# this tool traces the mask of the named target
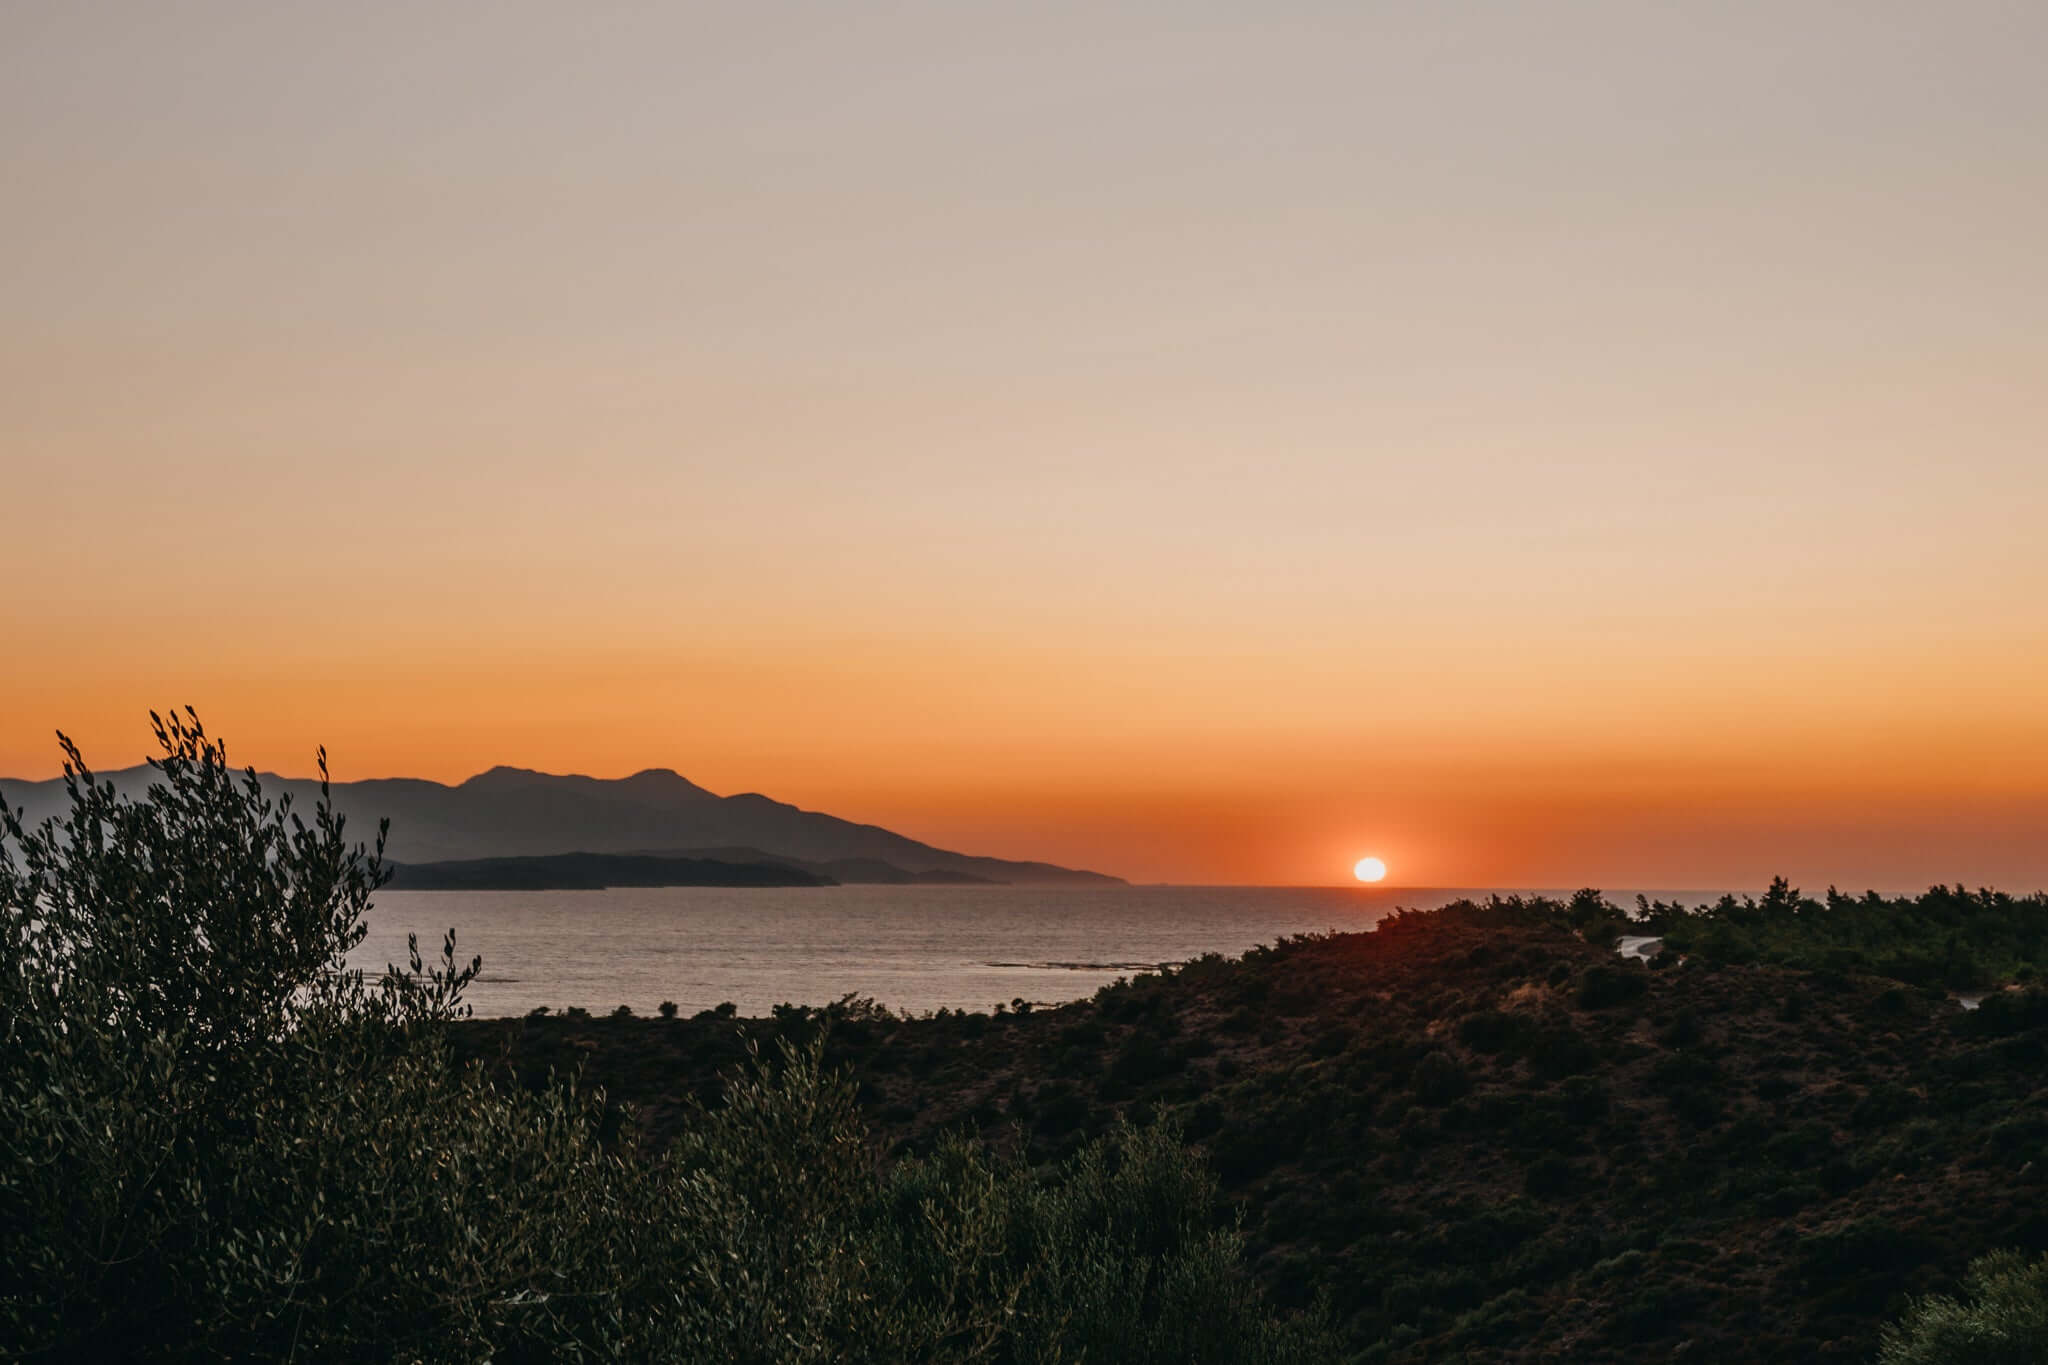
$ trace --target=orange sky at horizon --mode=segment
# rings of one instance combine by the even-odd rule
[[[1347,725],[1304,702],[1221,729],[1222,708],[1176,689],[1157,698],[1048,696],[1028,679],[941,705],[900,680],[933,678],[935,667],[827,659],[804,671],[787,657],[747,669],[691,671],[600,659],[550,678],[506,665],[466,672],[427,660],[316,679],[275,663],[233,682],[199,669],[162,671],[163,687],[213,698],[201,712],[238,762],[305,776],[314,743],[326,743],[338,779],[402,775],[456,782],[496,762],[609,777],[665,765],[722,794],[750,789],[973,852],[1061,861],[1149,881],[1341,884],[1358,855],[1386,856],[1393,885],[1752,886],[1782,872],[1811,884],[1908,890],[1935,879],[2030,887],[2048,806],[2033,778],[2048,737],[2026,689],[2027,658],[1996,660],[2006,686],[1975,689],[1973,708],[1935,727],[1911,705],[1927,674],[1788,706],[1764,685],[1648,698],[1627,682],[1596,700],[1594,721],[1559,688],[1545,699],[1523,691],[1481,713],[1468,689],[1430,706],[1419,688],[1388,690],[1379,722]],[[41,696],[10,682],[9,714],[65,712],[91,763],[122,767],[148,745],[134,683],[100,691],[61,687]],[[37,778],[54,772],[56,745],[17,743],[11,729],[2,774]],[[995,738],[981,730],[991,716],[1012,722]],[[150,660],[109,670],[150,673]]]
[[[215,0],[180,13],[31,4],[0,18],[0,298],[0,564],[6,567],[0,778],[54,775],[59,727],[108,768],[147,752],[147,709],[194,703],[237,760],[298,776],[324,743],[339,777],[463,778],[497,763],[610,777],[667,766],[718,792],[753,790],[967,851],[1091,866],[1141,881],[1344,885],[1357,857],[1384,856],[1391,885],[1685,887],[2048,887],[2048,384],[2048,91],[2030,58],[2048,46],[2048,9],[1989,1],[1804,5],[1389,7],[900,4],[833,14],[707,2],[588,13],[367,2],[344,17]]]

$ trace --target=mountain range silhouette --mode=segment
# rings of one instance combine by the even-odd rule
[[[1026,884],[1119,884],[1121,878],[1046,863],[983,857],[942,849],[884,829],[801,808],[752,792],[720,797],[667,768],[651,768],[620,779],[601,779],[499,766],[454,785],[409,777],[333,783],[332,797],[356,836],[370,841],[380,817],[392,821],[387,857],[406,865],[579,853],[703,859],[736,864],[779,863],[838,882],[992,882]],[[0,779],[0,798],[22,809],[31,824],[67,809],[63,782]],[[295,810],[310,811],[319,794],[316,781],[259,774],[267,794],[291,794]],[[147,766],[95,775],[139,799],[156,774]]]

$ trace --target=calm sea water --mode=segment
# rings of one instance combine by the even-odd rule
[[[671,999],[687,1014],[730,1001],[744,1014],[764,1014],[777,1003],[824,1004],[854,992],[901,1010],[988,1009],[998,1002],[1056,1003],[1084,997],[1115,978],[1214,951],[1231,956],[1295,933],[1367,929],[1398,907],[1426,909],[1490,891],[1449,889],[1120,887],[1106,888],[844,886],[766,889],[674,888],[544,892],[383,892],[353,963],[373,971],[404,958],[406,932],[416,932],[430,957],[453,926],[462,958],[481,954],[484,972],[467,997],[480,1016],[519,1016],[540,1005],[607,1012],[623,1003],[643,1015]],[[1612,891],[1608,898],[1628,905],[1635,891]]]

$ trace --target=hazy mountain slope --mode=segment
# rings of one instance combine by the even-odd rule
[[[1045,863],[986,858],[939,849],[885,829],[799,808],[755,793],[720,797],[665,769],[651,769],[617,781],[547,774],[501,766],[453,786],[417,779],[384,779],[334,784],[335,803],[366,840],[380,817],[391,819],[390,857],[409,863],[564,853],[676,853],[715,848],[745,848],[814,865],[859,860],[888,864],[914,876],[935,873],[1009,883],[1105,883],[1120,879]],[[62,783],[0,779],[0,795],[35,821],[65,808]],[[266,788],[309,810],[318,792],[314,782],[263,775]],[[139,796],[148,786],[152,770],[140,767],[100,776]]]

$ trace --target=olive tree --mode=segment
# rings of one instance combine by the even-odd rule
[[[1969,1265],[1962,1299],[1938,1294],[1914,1302],[1900,1323],[1886,1329],[1880,1355],[1881,1365],[2026,1365],[2048,1359],[2048,1256],[2028,1257],[2019,1251],[2007,1250],[1981,1256]]]
[[[466,1012],[460,997],[480,965],[457,963],[451,934],[437,964],[411,960],[370,980],[347,964],[382,874],[383,829],[371,847],[348,843],[320,754],[321,798],[310,814],[269,798],[191,715],[151,718],[161,749],[145,799],[120,796],[61,735],[69,813],[32,829],[0,809],[0,1341],[31,1355],[94,1359],[261,1354],[320,1343],[397,1349],[410,1333],[439,1331],[458,1359],[482,1343],[486,1321],[537,1301],[565,1277],[615,1275],[604,1248],[588,1247],[589,1204],[614,1174],[597,1138],[593,1095],[504,1096],[451,1062],[438,1026]]]

